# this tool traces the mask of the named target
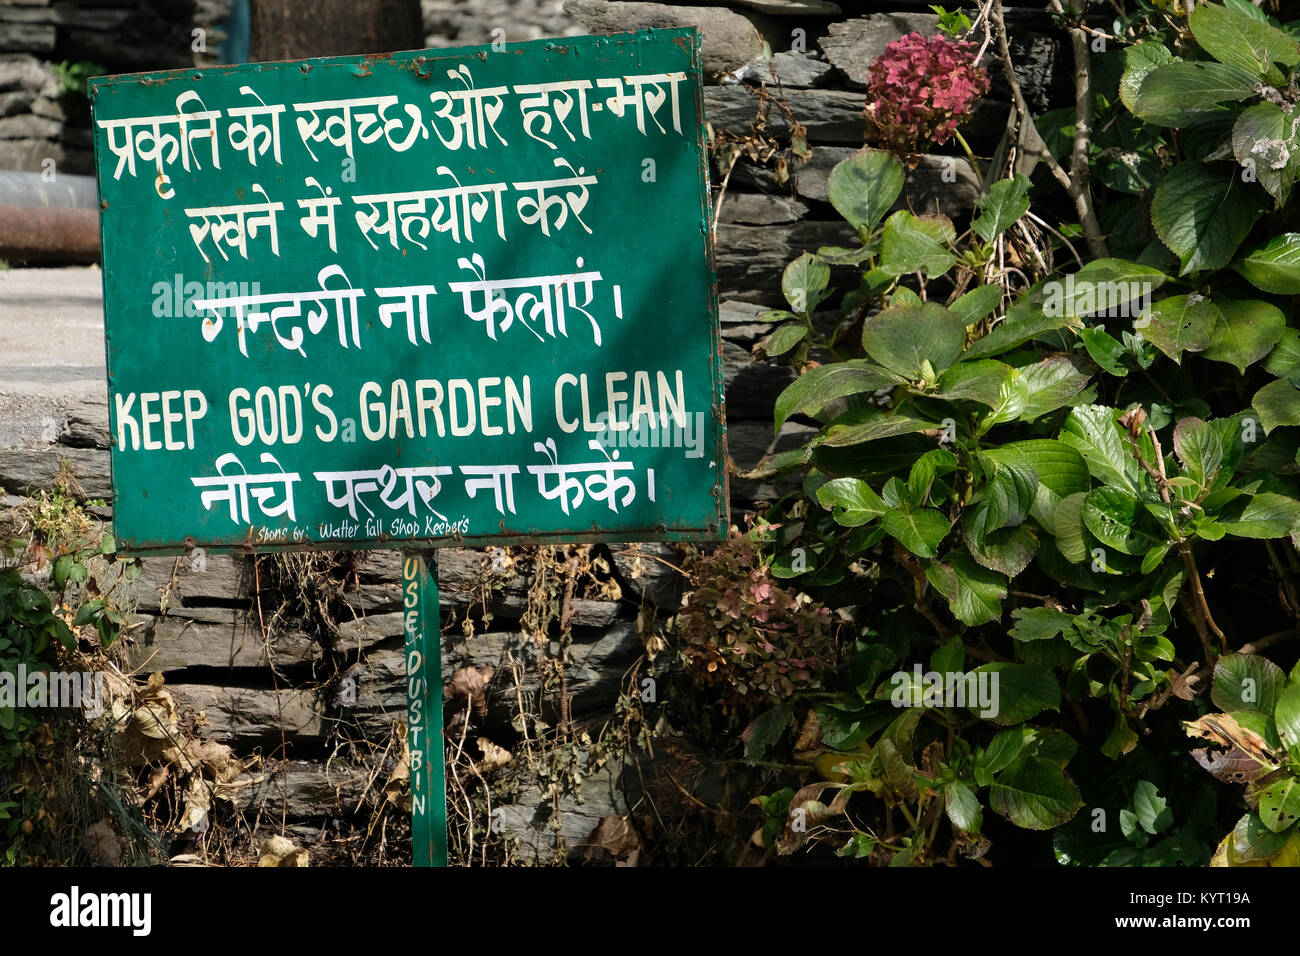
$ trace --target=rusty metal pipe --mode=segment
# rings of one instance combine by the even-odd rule
[[[0,204],[0,258],[10,263],[25,262],[57,262],[77,264],[97,263],[100,258],[98,210],[94,209],[62,208],[21,208]]]
[[[49,180],[41,173],[0,170],[0,206],[10,206],[26,208],[39,207],[79,208],[94,209],[97,204],[97,187],[94,177],[61,173]]]

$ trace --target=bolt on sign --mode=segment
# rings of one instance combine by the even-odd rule
[[[101,78],[91,82],[101,221],[115,531],[121,550],[136,554],[401,547],[414,854],[416,865],[446,862],[444,778],[441,759],[442,719],[436,571],[427,549],[450,545],[717,539],[724,533],[727,509],[719,333],[713,271],[698,32],[690,29],[377,56],[343,57]]]
[[[187,546],[216,551],[578,541],[689,540],[719,536],[726,520],[720,345],[712,268],[698,33],[690,29],[465,49],[335,58],[108,77],[91,83],[99,187],[116,533],[124,550],[160,554]]]

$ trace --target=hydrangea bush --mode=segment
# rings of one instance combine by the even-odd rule
[[[888,44],[885,51],[869,68],[868,102],[865,111],[872,137],[891,150],[902,153],[912,152],[919,143],[945,144],[970,114],[976,102],[989,90],[989,79],[985,70],[974,64],[975,46],[971,42],[953,40],[942,36],[925,37],[918,33],[912,33]]]
[[[1064,865],[1288,865],[1300,859],[1300,548],[1300,246],[1293,185],[1300,176],[1300,22],[1281,23],[1250,3],[1201,3],[1183,20],[1142,9],[1113,23],[1114,43],[1101,53],[1078,22],[1066,20],[1087,98],[1077,106],[1016,121],[1038,127],[1020,140],[1040,163],[1032,178],[1006,166],[991,170],[969,222],[895,209],[906,179],[898,153],[947,140],[988,83],[968,44],[914,35],[897,40],[871,68],[872,143],[838,165],[828,179],[829,200],[857,232],[858,244],[806,252],[786,267],[782,284],[790,309],[769,312],[768,354],[791,354],[800,375],[777,400],[776,427],[795,419],[818,429],[802,446],[771,456],[747,477],[799,479],[750,534],[760,563],[788,590],[839,611],[841,664],[753,709],[746,758],[795,761],[805,769],[757,804],[766,818],[755,838],[784,854],[817,842],[876,865],[960,864],[964,859],[1041,863],[1046,844],[1020,834],[1052,830],[1055,860]],[[760,598],[749,559],[733,570],[737,596],[700,595],[693,643],[723,648]],[[996,714],[949,692],[938,706],[923,706],[917,670],[940,677],[997,676]],[[725,636],[706,638],[706,608]],[[800,656],[795,630],[783,656]]]

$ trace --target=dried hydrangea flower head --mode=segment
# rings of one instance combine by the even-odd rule
[[[869,69],[870,82],[865,113],[870,134],[881,145],[900,153],[912,153],[919,142],[945,143],[989,87],[989,77],[982,68],[974,65],[975,44],[939,36],[925,37],[918,33],[911,33],[890,43]]]

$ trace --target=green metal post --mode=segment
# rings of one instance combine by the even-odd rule
[[[417,867],[447,867],[446,817],[439,603],[436,560],[429,553],[404,552],[402,573],[408,709],[407,713],[412,817],[413,864]]]

